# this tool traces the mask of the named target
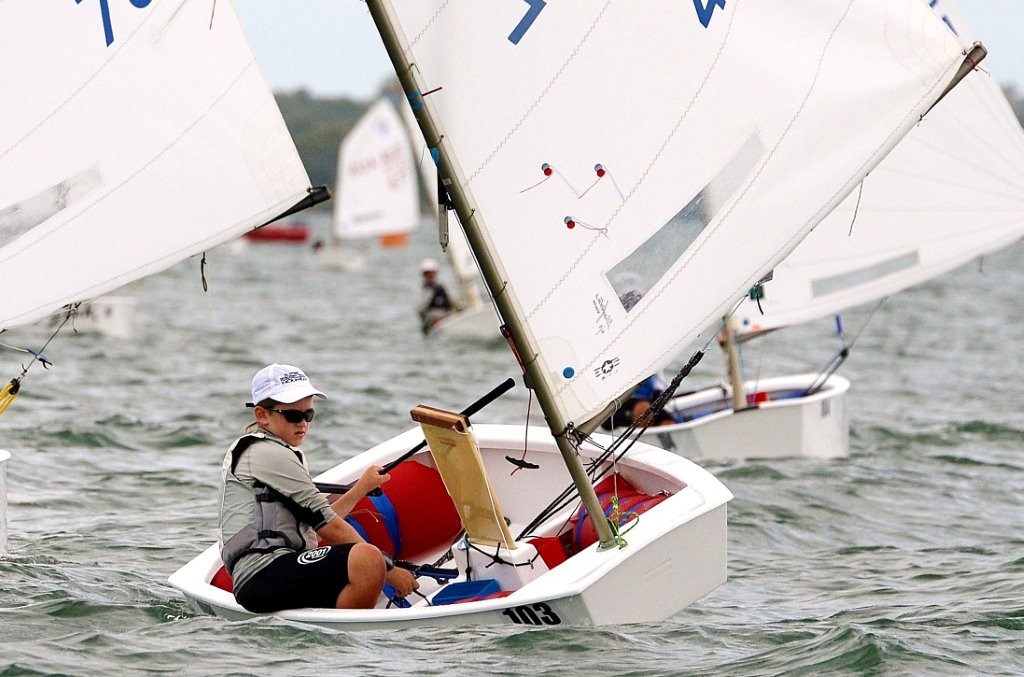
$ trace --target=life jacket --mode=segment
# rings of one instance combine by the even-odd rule
[[[453,305],[445,287],[439,283],[435,283],[429,287],[433,291],[433,296],[430,305],[431,309],[436,309],[451,310]]]
[[[235,563],[245,554],[270,552],[282,548],[299,551],[316,546],[316,538],[312,528],[323,521],[323,517],[319,512],[306,508],[259,481],[254,482],[251,489],[234,474],[242,454],[254,443],[265,441],[279,444],[295,454],[302,461],[301,453],[285,444],[262,433],[250,433],[239,438],[230,449],[230,466],[226,469],[225,492],[242,488],[251,492],[254,503],[251,522],[228,539],[221,548],[221,556],[228,571],[232,571]],[[232,488],[231,483],[238,485]]]

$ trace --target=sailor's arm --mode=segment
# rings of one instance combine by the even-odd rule
[[[385,482],[390,479],[390,475],[382,473],[383,469],[380,465],[367,468],[359,479],[348,491],[332,502],[331,506],[338,515],[342,517],[349,515],[356,503],[371,491],[378,488]]]

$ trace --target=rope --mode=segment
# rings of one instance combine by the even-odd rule
[[[841,347],[837,353],[818,373],[814,381],[804,392],[804,396],[813,394],[819,391],[827,380],[848,357],[854,345],[873,318],[884,302],[884,298],[877,303],[858,333],[847,343],[840,314],[835,316],[836,321],[837,333],[842,343]]]
[[[528,450],[528,440],[529,434],[530,414],[532,406],[532,389],[527,389],[528,395],[526,415],[526,424],[524,427],[524,442],[522,455],[519,459],[506,455],[504,458],[516,468],[510,473],[510,476],[515,474],[519,469],[539,469],[539,465],[526,461],[526,457]]]
[[[653,401],[647,412],[623,430],[603,452],[593,459],[586,471],[592,482],[596,483],[614,469],[619,460],[627,453],[654,419],[655,415],[662,410],[675,393],[681,383],[690,373],[703,357],[711,340],[705,346],[693,354],[687,364],[682,367],[659,397]],[[574,485],[570,484],[557,496],[522,530],[517,540],[523,539],[541,524],[577,499],[578,493]],[[566,435],[578,445],[585,439],[599,448],[604,449],[593,438],[580,436],[574,427],[566,430]],[[612,531],[617,543],[619,536],[617,527]],[[605,465],[610,457],[612,462]]]
[[[32,358],[27,365],[22,365],[21,374],[13,378],[0,390],[0,416],[6,411],[16,398],[20,391],[22,380],[26,375],[31,366],[37,362],[41,363],[44,369],[48,369],[53,363],[42,353],[67,323],[76,313],[81,303],[75,303],[69,307],[64,318],[54,331],[38,351],[0,343],[0,346],[13,350],[30,354]]]

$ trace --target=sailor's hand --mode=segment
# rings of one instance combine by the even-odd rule
[[[399,597],[406,597],[414,590],[419,589],[419,583],[412,573],[406,569],[400,567],[396,567],[387,572],[386,580],[396,591]]]
[[[356,484],[362,496],[377,488],[390,479],[390,475],[383,472],[383,466],[371,466],[366,469]]]

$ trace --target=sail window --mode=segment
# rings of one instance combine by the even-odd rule
[[[838,275],[822,278],[812,281],[812,294],[815,298],[825,296],[843,291],[847,289],[867,284],[873,281],[919,265],[920,260],[919,252],[915,250],[907,254],[889,259],[873,265]]]
[[[607,272],[606,276],[624,309],[629,312],[646,293],[666,274],[730,200],[765,154],[765,147],[759,135],[754,132],[706,186],[661,227],[627,256]]]
[[[34,196],[0,209],[0,247],[3,247],[79,200],[100,186],[102,182],[98,167],[94,167],[79,173],[41,191]]]

